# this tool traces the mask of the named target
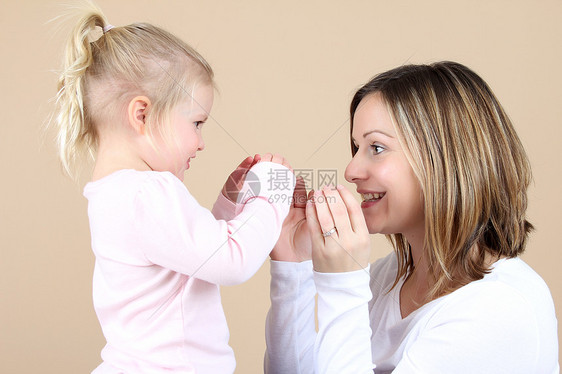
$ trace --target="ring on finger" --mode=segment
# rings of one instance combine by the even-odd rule
[[[327,237],[332,235],[332,234],[336,232],[336,227],[333,227],[333,228],[327,231],[322,234],[324,236],[322,237]]]

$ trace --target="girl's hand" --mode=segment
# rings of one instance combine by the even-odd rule
[[[286,159],[282,156],[277,154],[273,155],[271,153],[267,153],[263,155],[255,155],[260,157],[260,160],[257,162],[272,162],[280,164],[285,166],[291,170],[292,173],[294,171]]]
[[[349,191],[342,186],[338,186],[337,189],[324,188],[323,191],[317,191],[314,195],[314,202],[308,201],[306,209],[306,220],[311,233],[313,266],[315,271],[328,273],[353,271],[363,269],[369,264],[370,250],[370,241],[368,231],[360,205]],[[331,233],[332,234],[324,236],[323,233]]]
[[[307,198],[306,188],[304,180],[298,176],[296,183],[292,204],[288,215],[283,224],[279,240],[270,254],[271,259],[277,261],[296,262],[300,262],[311,259],[312,246],[309,228],[306,222],[305,210]],[[310,197],[313,191],[312,190],[308,197]]]
[[[241,162],[238,166],[229,176],[222,189],[222,194],[226,197],[232,202],[237,203],[238,195],[244,183],[247,174],[250,168],[260,161],[261,156],[257,154],[253,157],[249,156]]]

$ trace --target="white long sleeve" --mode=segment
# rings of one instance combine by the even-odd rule
[[[314,357],[315,374],[342,374],[346,373],[361,374],[372,374],[374,368],[371,351],[371,330],[370,326],[368,304],[372,296],[369,286],[370,277],[369,268],[343,273],[324,273],[314,272],[315,283],[318,291],[318,319],[319,329],[315,344]],[[343,344],[334,344],[334,342],[342,342]]]
[[[271,299],[272,305],[266,321],[266,337],[267,349],[265,359],[265,372],[269,374],[284,373],[306,374],[343,373],[372,373],[374,368],[371,357],[371,331],[369,325],[368,303],[371,298],[368,269],[345,273],[318,273],[312,271],[312,262],[295,263],[271,261]],[[314,296],[318,288],[318,313],[319,331],[316,335],[314,316]],[[330,340],[345,341],[345,345],[341,344],[329,344]]]
[[[312,268],[312,261],[306,261],[301,263],[281,262],[271,260],[271,300],[272,306],[267,316],[266,323],[266,342],[267,348],[264,369],[266,374],[284,374],[288,373],[301,374],[308,374],[313,373],[313,351],[316,334],[315,325],[315,295],[316,291],[313,279]]]

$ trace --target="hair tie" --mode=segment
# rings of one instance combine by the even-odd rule
[[[114,28],[114,26],[110,24],[107,24],[107,25],[103,27],[103,32],[104,34],[108,32],[112,29]]]

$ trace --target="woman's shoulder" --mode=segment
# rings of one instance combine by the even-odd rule
[[[546,283],[540,275],[525,262],[520,257],[508,259],[502,259],[496,262],[492,267],[491,272],[480,281],[475,282],[476,284],[481,283],[480,288],[490,288],[490,292],[500,293],[499,297],[508,297],[517,298],[525,302],[534,310],[540,314],[554,314],[554,306],[552,297],[549,289]]]
[[[448,295],[441,298],[442,302],[435,300],[437,305],[441,304],[437,309],[440,315],[453,315],[457,318],[481,319],[490,322],[494,321],[496,326],[504,326],[508,329],[518,326],[532,327],[533,333],[540,331],[539,335],[547,334],[547,330],[556,326],[556,319],[552,297],[548,287],[544,281],[532,268],[519,258],[501,259],[492,266],[491,271],[480,280],[474,281]]]

